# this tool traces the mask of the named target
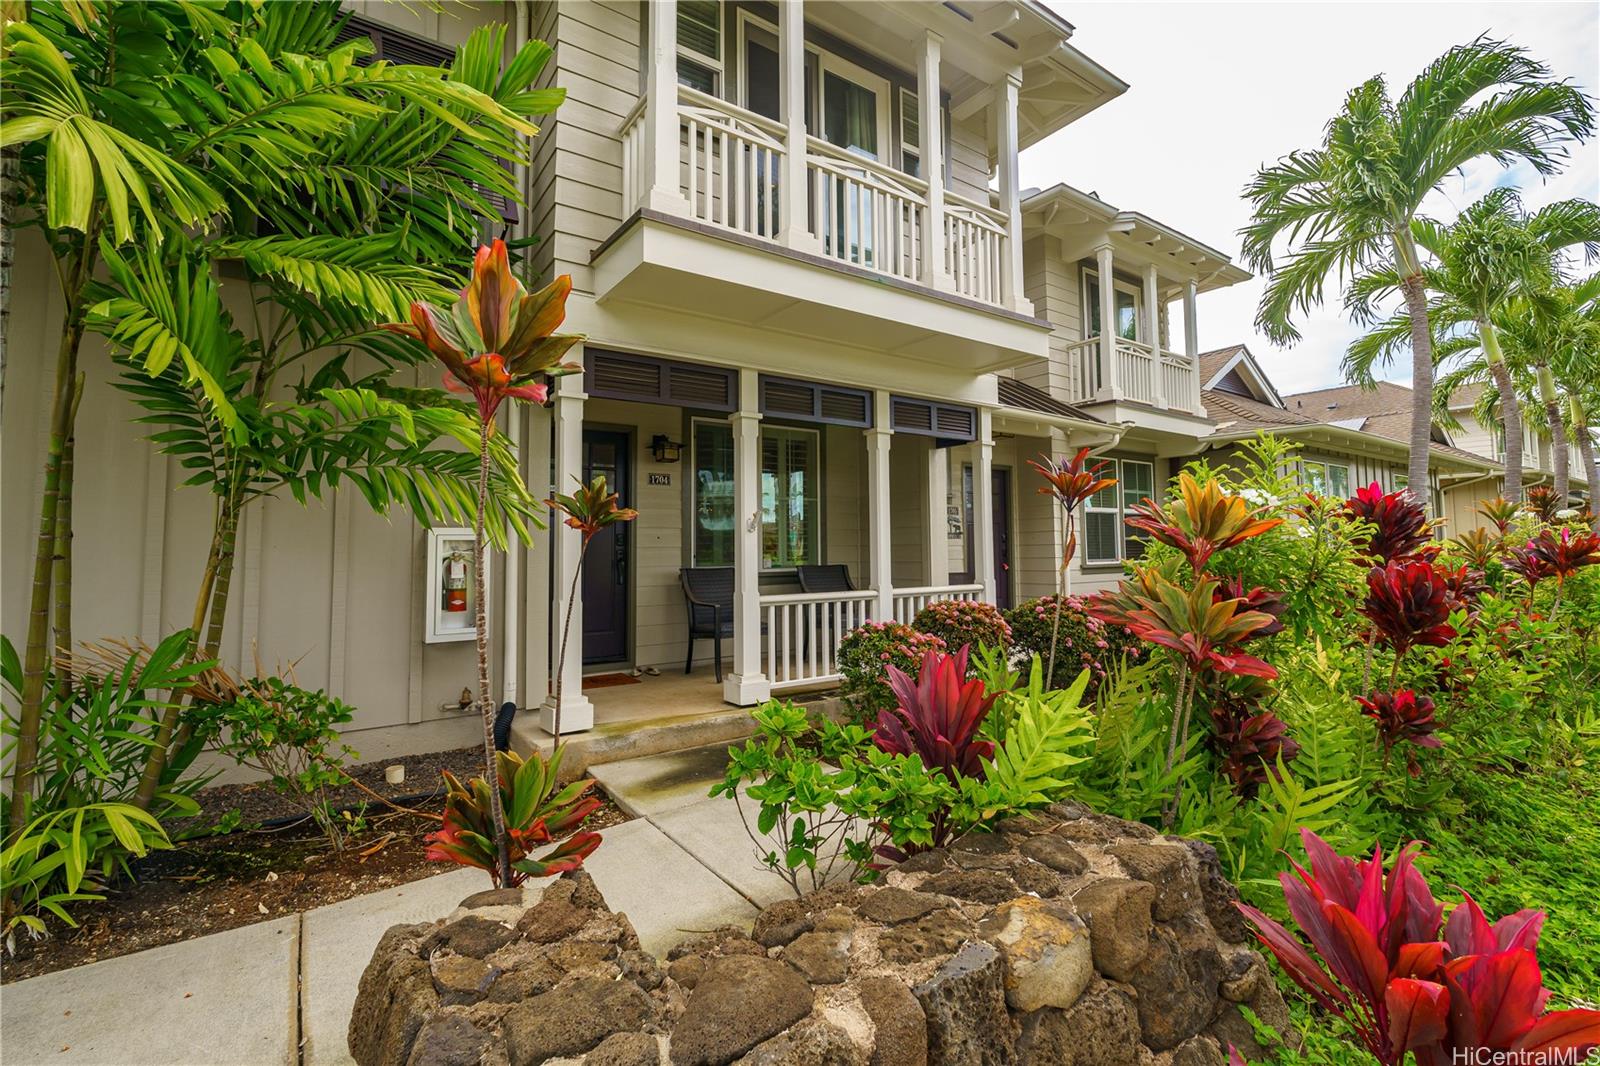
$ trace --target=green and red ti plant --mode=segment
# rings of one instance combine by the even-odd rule
[[[1443,744],[1435,734],[1437,726],[1434,716],[1436,708],[1433,700],[1410,689],[1388,692],[1375,692],[1366,697],[1356,698],[1366,716],[1372,718],[1377,725],[1378,743],[1383,749],[1385,767],[1396,745],[1406,741],[1417,747],[1439,749]],[[1419,776],[1421,772],[1414,750],[1407,749],[1407,768],[1412,777]]]
[[[1063,507],[1064,523],[1062,551],[1057,578],[1057,594],[1052,625],[1052,637],[1046,670],[1045,682],[1047,687],[1053,686],[1056,654],[1062,603],[1070,593],[1070,567],[1077,550],[1076,517],[1079,506],[1095,494],[1116,485],[1116,479],[1102,476],[1101,472],[1108,466],[1106,462],[1088,463],[1090,447],[1083,447],[1071,458],[1053,459],[1045,455],[1040,456],[1041,462],[1027,461],[1048,483],[1038,489],[1038,493],[1053,497]]]
[[[1551,609],[1551,618],[1559,608],[1566,580],[1575,572],[1592,565],[1600,565],[1600,534],[1589,532],[1574,532],[1570,526],[1557,529],[1545,528],[1522,546],[1511,549],[1507,567],[1522,576],[1529,586],[1529,606],[1531,611],[1533,593],[1539,581],[1553,576],[1557,582],[1557,590]]]
[[[1373,482],[1348,499],[1345,508],[1346,517],[1364,521],[1372,527],[1364,541],[1358,542],[1358,550],[1367,561],[1378,566],[1388,562],[1410,557],[1429,542],[1430,536],[1424,508],[1415,495],[1404,489],[1385,494],[1377,482]]]
[[[1313,832],[1301,830],[1311,870],[1294,863],[1294,873],[1279,874],[1288,910],[1305,941],[1253,906],[1235,904],[1256,927],[1256,935],[1290,977],[1324,1009],[1349,1025],[1361,1047],[1383,1066],[1402,1066],[1409,1051],[1419,1066],[1485,1061],[1580,1062],[1600,1043],[1600,1011],[1583,1009],[1549,1012],[1536,952],[1545,914],[1525,909],[1491,924],[1469,895],[1443,922],[1444,909],[1414,865],[1415,844],[1402,847],[1386,872],[1380,847],[1369,861],[1355,861],[1339,855]],[[1466,1054],[1477,1049],[1523,1054],[1519,1057],[1475,1058]]]
[[[596,475],[587,486],[577,478],[577,489],[571,494],[556,493],[547,503],[552,509],[564,515],[564,523],[581,534],[580,545],[562,630],[554,691],[555,700],[552,725],[557,742],[561,735],[561,718],[566,659],[571,622],[577,598],[579,583],[591,541],[603,529],[635,519],[638,514],[636,510],[619,506],[619,494],[608,491],[605,475]]]
[[[1540,485],[1527,490],[1523,510],[1538,517],[1540,521],[1546,524],[1554,524],[1557,520],[1556,516],[1561,504],[1552,486]]]
[[[1188,562],[1196,582],[1187,590],[1151,566],[1142,566],[1115,590],[1102,591],[1091,600],[1089,612],[1102,620],[1124,626],[1139,638],[1170,650],[1176,665],[1177,690],[1165,768],[1169,771],[1187,746],[1194,701],[1203,680],[1223,676],[1251,676],[1272,680],[1278,672],[1266,662],[1241,650],[1245,642],[1281,628],[1282,603],[1268,590],[1229,585],[1205,573],[1212,556],[1274,529],[1282,519],[1261,517],[1242,497],[1227,494],[1215,480],[1201,484],[1186,472],[1180,475],[1178,497],[1165,507],[1148,499],[1136,507],[1136,515],[1127,524],[1180,551]],[[1170,825],[1182,796],[1181,780],[1165,816]]]
[[[445,309],[421,302],[411,304],[411,322],[382,327],[421,342],[445,368],[444,383],[448,390],[472,397],[479,421],[479,483],[474,528],[474,573],[478,708],[482,719],[486,780],[497,774],[494,726],[495,708],[489,688],[485,566],[485,517],[491,461],[490,444],[499,407],[510,398],[542,405],[548,399],[550,379],[582,369],[561,359],[582,337],[554,333],[563,321],[572,279],[565,274],[538,292],[528,293],[512,271],[505,243],[499,239],[478,249],[470,281],[453,305]],[[508,883],[511,875],[505,816],[498,790],[486,788],[492,840],[499,842],[498,883]]]
[[[1483,502],[1477,509],[1478,513],[1494,525],[1500,537],[1505,537],[1511,524],[1521,510],[1520,505],[1507,500],[1502,497]]]
[[[943,776],[953,786],[962,778],[985,779],[983,760],[994,756],[995,744],[979,732],[999,693],[989,694],[982,679],[968,677],[968,645],[953,654],[930,650],[924,656],[916,681],[892,663],[885,667],[897,706],[879,713],[872,736],[878,748],[893,755],[917,755],[929,771]],[[943,846],[949,831],[943,810],[933,816],[933,847]]]
[[[1255,795],[1260,786],[1279,765],[1291,762],[1299,755],[1300,746],[1288,733],[1287,723],[1271,712],[1261,708],[1271,690],[1265,679],[1247,675],[1224,675],[1215,683],[1210,710],[1214,743],[1219,759],[1219,771],[1231,781],[1237,794],[1247,797]]]
[[[514,887],[530,877],[553,876],[579,867],[602,841],[598,833],[576,831],[586,817],[600,806],[600,799],[587,794],[595,782],[587,777],[557,789],[562,749],[556,748],[548,762],[535,755],[524,761],[512,752],[496,752],[496,789],[491,790],[485,778],[476,777],[464,784],[447,770],[443,774],[448,788],[441,828],[428,837],[427,859],[486,869],[497,887]],[[502,855],[491,813],[496,806],[505,811],[508,823]],[[535,859],[532,854],[536,848],[559,841],[554,849]]]

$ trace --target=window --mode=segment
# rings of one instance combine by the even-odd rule
[[[1349,497],[1350,475],[1348,466],[1317,461],[1307,461],[1302,463],[1302,478],[1307,488],[1319,496],[1334,497]]]
[[[1136,289],[1113,278],[1114,310],[1117,336],[1130,340],[1140,340],[1141,324],[1139,310],[1139,295]],[[1098,272],[1090,270],[1084,272],[1084,305],[1086,309],[1086,337],[1099,336],[1101,331],[1100,316],[1099,279]]]
[[[899,118],[902,164],[903,172],[914,177],[921,177],[921,152],[919,102],[915,93],[908,89],[902,88],[899,92],[900,109]]]
[[[747,12],[740,11],[739,18],[743,41],[743,105],[749,110],[776,121],[781,121],[780,67],[777,38],[774,32],[753,21]]]
[[[762,569],[787,569],[816,562],[820,557],[820,462],[818,434],[812,430],[763,425],[761,432],[761,483],[760,494]],[[692,428],[694,483],[692,545],[693,563],[700,566],[733,565],[736,530],[732,428],[726,422],[697,418]]]
[[[679,83],[712,95],[716,95],[723,67],[722,47],[721,6],[719,0],[679,0],[677,7],[677,25],[678,77]]]
[[[1127,459],[1107,461],[1105,476],[1118,478],[1118,483],[1095,494],[1085,501],[1082,518],[1084,559],[1087,564],[1114,563],[1140,554],[1146,535],[1125,526],[1124,520],[1141,501],[1154,495],[1154,465],[1148,461]]]

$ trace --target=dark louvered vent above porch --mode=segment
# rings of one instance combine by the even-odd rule
[[[596,348],[585,348],[585,389],[591,396],[645,402],[716,411],[733,411],[737,405],[737,372],[731,369],[705,366]]]
[[[800,421],[866,428],[872,425],[872,399],[869,391],[824,385],[807,381],[763,376],[760,380],[761,394],[761,410],[764,415]]]
[[[893,396],[890,401],[891,427],[894,432],[932,436],[947,442],[963,442],[975,440],[977,433],[977,411],[971,407],[900,396]]]

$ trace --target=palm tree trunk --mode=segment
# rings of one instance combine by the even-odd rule
[[[10,830],[15,831],[26,825],[36,767],[45,682],[49,656],[51,586],[57,535],[62,460],[71,431],[77,378],[77,359],[84,331],[84,291],[95,263],[99,224],[97,213],[64,275],[67,279],[62,333],[57,352],[54,392],[32,578],[21,695],[13,760]]]
[[[9,318],[11,298],[11,273],[15,248],[15,210],[20,197],[20,145],[12,145],[0,150],[0,410],[3,410],[6,352],[9,347]]]
[[[1581,398],[1575,393],[1569,393],[1568,400],[1577,444],[1585,465],[1588,484],[1588,507],[1595,515],[1594,521],[1596,529],[1600,529],[1600,463],[1597,458],[1592,431],[1588,423],[1586,408]]]
[[[1570,483],[1570,475],[1568,445],[1565,422],[1553,376],[1547,364],[1539,363],[1536,371],[1540,398],[1544,408],[1551,439],[1556,504],[1557,510],[1567,508]]]
[[[53,567],[54,575],[54,645],[58,652],[70,652],[72,645],[72,510],[74,477],[75,423],[87,376],[79,371],[74,382],[69,419],[69,434],[64,444],[58,496]],[[69,689],[72,681],[69,664],[58,666],[58,677]]]
[[[1504,440],[1504,474],[1502,495],[1507,501],[1520,504],[1523,500],[1523,423],[1519,400],[1501,350],[1496,329],[1489,321],[1483,320],[1478,323],[1489,372],[1498,392]]]
[[[495,708],[491,698],[488,667],[489,657],[487,638],[485,552],[485,525],[490,469],[490,441],[493,428],[492,417],[480,417],[479,479],[474,529],[475,628],[477,663],[478,701],[482,723],[492,830],[497,851],[497,883],[502,887],[509,886],[511,877],[508,843],[498,775],[498,762],[494,734]]]
[[[1401,290],[1404,296],[1410,323],[1412,358],[1412,404],[1408,462],[1408,487],[1426,513],[1432,514],[1432,495],[1429,491],[1429,464],[1432,429],[1433,349],[1424,282],[1420,273],[1402,266]]]

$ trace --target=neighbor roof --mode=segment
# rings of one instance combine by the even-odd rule
[[[1378,382],[1375,388],[1352,385],[1339,386],[1289,395],[1284,398],[1287,406],[1297,414],[1322,422],[1348,424],[1364,433],[1401,443],[1409,443],[1413,390],[1394,382]],[[1495,465],[1493,460],[1450,444],[1442,430],[1435,424],[1430,450],[1434,453],[1478,465],[1484,464]]]

